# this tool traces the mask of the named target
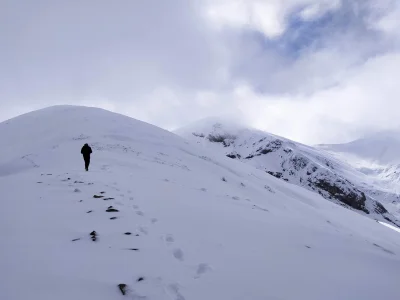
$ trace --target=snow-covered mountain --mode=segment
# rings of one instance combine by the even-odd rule
[[[370,182],[373,182],[375,187],[378,186],[374,191],[377,198],[385,204],[389,211],[400,212],[400,203],[384,192],[378,190],[390,191],[395,194],[400,194],[400,130],[392,130],[390,131],[384,131],[368,135],[360,139],[344,144],[329,144],[317,145],[318,148],[328,152],[339,160],[344,161],[350,165],[359,172],[367,176]]]
[[[381,165],[400,165],[400,130],[392,130],[390,131],[384,131],[365,136],[366,137],[344,144],[329,144],[317,145],[321,148],[334,152],[346,154],[350,157],[356,158],[376,164]]]
[[[400,196],[392,186],[383,185],[383,180],[379,181],[328,152],[321,149],[308,146],[278,136],[254,129],[247,128],[228,121],[215,118],[208,118],[177,130],[176,133],[206,148],[210,148],[215,151],[224,153],[228,157],[249,164],[280,179],[318,193],[323,197],[346,207],[354,209],[375,219],[388,221],[399,226],[400,222]]]
[[[280,180],[250,165],[226,157],[209,149],[202,149],[171,133],[151,125],[101,109],[67,106],[58,106],[37,111],[0,123],[0,185],[2,204],[0,212],[0,298],[10,300],[130,299],[167,300],[219,300],[266,299],[283,300],[304,299],[311,300],[398,299],[398,279],[400,275],[400,244],[399,233],[371,219],[327,201],[315,193]],[[80,149],[85,142],[93,148],[90,172],[85,172]]]

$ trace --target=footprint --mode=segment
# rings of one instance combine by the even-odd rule
[[[173,294],[175,298],[175,300],[185,300],[185,297],[179,292],[179,288],[178,284],[170,284],[169,287],[169,289]]]
[[[269,212],[269,210],[256,205],[253,205],[252,209],[257,209],[262,211]]]
[[[212,270],[211,268],[208,264],[204,263],[200,263],[197,267],[196,274],[195,278],[200,278],[202,274],[206,273],[207,272]]]
[[[148,233],[148,232],[147,228],[143,227],[141,227],[140,226],[139,231],[147,235]]]
[[[135,209],[139,209],[139,206],[135,205],[131,206]]]
[[[156,222],[158,222],[158,219],[156,218],[152,218],[151,221],[154,225]]]
[[[129,197],[129,200],[133,201],[134,199],[134,197]]]
[[[128,190],[127,193],[130,194],[133,192],[130,190]]]
[[[144,213],[141,211],[137,211],[136,214],[140,216],[144,216]]]
[[[173,256],[178,260],[183,261],[184,259],[184,253],[181,249],[177,248],[178,249],[174,249],[173,252]]]
[[[173,236],[170,234],[169,234],[165,237],[165,241],[169,244],[175,243],[173,242],[175,241]]]

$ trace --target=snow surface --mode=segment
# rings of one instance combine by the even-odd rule
[[[400,164],[400,130],[393,130],[391,131],[384,131],[365,136],[364,138],[353,141],[349,143],[341,144],[327,144],[319,145],[319,147],[335,152],[350,154],[358,158],[382,165],[393,164]]]
[[[394,177],[387,174],[394,174],[392,168],[378,169],[368,172],[351,164],[340,156],[323,149],[308,146],[265,132],[233,123],[229,120],[214,118],[208,118],[174,131],[179,135],[206,149],[221,153],[227,156],[251,165],[281,179],[318,193],[330,201],[352,208],[343,202],[342,196],[347,194],[347,200],[354,196],[361,200],[365,199],[364,207],[358,207],[357,211],[364,214],[367,212],[370,218],[387,222],[388,218],[392,223],[400,225],[400,206],[399,183]],[[335,196],[328,192],[329,187],[321,188],[321,183],[325,186],[334,186],[340,189]],[[389,211],[383,213],[382,206]]]
[[[151,125],[100,109],[68,106],[57,106],[34,112],[0,123],[0,139],[5,142],[0,149],[0,185],[3,207],[0,213],[0,229],[2,240],[0,251],[0,298],[10,300],[130,299],[215,300],[271,299],[276,300],[399,299],[398,283],[400,278],[400,237],[399,233],[370,219],[325,200],[317,194],[277,179],[254,167],[192,145],[180,137]],[[85,172],[80,149],[85,142],[93,148],[92,160],[89,172]],[[118,288],[118,284],[126,284],[128,291],[124,297]],[[89,234],[96,230],[96,242]],[[106,212],[110,206],[119,212]]]

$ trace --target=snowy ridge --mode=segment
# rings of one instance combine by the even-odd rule
[[[400,129],[398,130],[385,131],[372,134],[351,142],[343,144],[326,144],[318,145],[318,147],[329,151],[348,154],[352,155],[360,159],[366,160],[372,163],[376,163],[380,165],[385,165],[400,164]]]
[[[81,107],[59,106],[30,113],[0,124],[0,139],[8,141],[0,150],[0,185],[3,208],[0,212],[0,229],[2,240],[0,251],[0,299],[67,300],[74,299],[97,300],[121,299],[176,300],[262,300],[266,299],[283,300],[305,299],[310,300],[397,299],[400,258],[399,233],[370,219],[327,201],[322,201],[317,194],[287,183],[251,166],[190,144],[180,137],[151,125],[100,109]],[[91,144],[93,151],[89,172],[85,172],[80,149],[85,142]]]
[[[225,121],[218,121],[218,119],[207,119],[176,131],[176,133],[203,146],[225,154],[229,157],[249,164],[287,182],[301,186],[318,193],[325,198],[344,206],[369,215],[372,219],[388,221],[399,226],[400,212],[400,197],[396,190],[383,186],[383,179],[378,186],[365,174],[361,172],[339,158],[323,150],[294,142],[284,138],[254,129],[244,128]]]

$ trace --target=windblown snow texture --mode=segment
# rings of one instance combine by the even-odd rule
[[[174,134],[124,116],[94,108],[59,106],[37,111],[0,123],[0,138],[5,141],[0,148],[0,187],[3,207],[0,211],[0,298],[10,300],[60,300],[81,299],[90,300],[129,299],[182,300],[303,299],[312,300],[397,299],[400,270],[400,246],[399,233],[370,219],[321,198],[318,194],[285,182],[251,166],[190,144]],[[86,173],[80,149],[85,142],[92,146],[93,151],[90,171]]]

